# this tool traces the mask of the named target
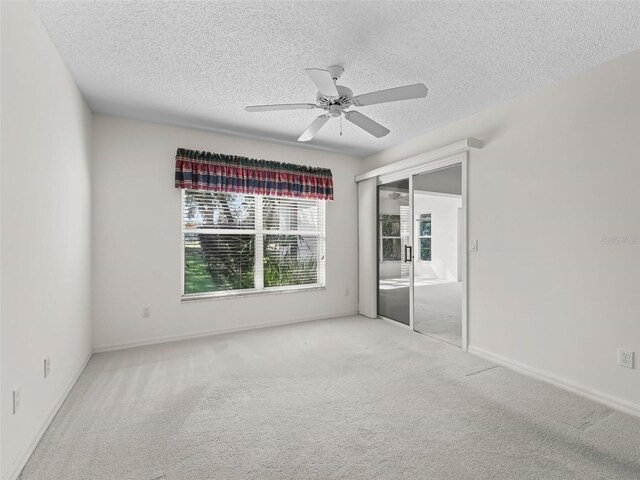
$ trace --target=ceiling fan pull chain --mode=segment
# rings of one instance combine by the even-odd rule
[[[342,118],[343,120],[343,115],[340,115],[340,136],[342,136],[342,128],[343,122]]]

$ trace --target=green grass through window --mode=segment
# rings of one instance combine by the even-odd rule
[[[190,294],[215,291],[216,289],[210,274],[207,269],[206,263],[202,257],[198,252],[185,252],[185,260],[184,273],[185,277],[184,294]]]

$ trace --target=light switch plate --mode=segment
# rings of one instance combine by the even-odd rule
[[[20,386],[15,386],[12,392],[12,404],[13,402],[12,409],[12,413],[13,415],[17,414],[21,401],[21,390]]]

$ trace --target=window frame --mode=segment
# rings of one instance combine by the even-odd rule
[[[263,198],[279,198],[291,200],[297,200],[293,197],[246,194],[246,196],[254,198],[255,217],[253,229],[187,229],[184,225],[184,212],[185,196],[188,189],[181,189],[180,204],[180,231],[181,239],[180,270],[181,274],[180,297],[182,302],[187,302],[248,296],[290,293],[305,291],[326,290],[326,202],[322,200],[306,199],[299,200],[313,200],[317,203],[319,210],[320,225],[317,231],[301,230],[276,230],[264,228],[263,219]],[[255,236],[254,277],[254,288],[246,289],[226,290],[214,292],[185,293],[185,238],[188,233],[196,234],[201,233],[214,235],[218,234],[229,235],[238,234]],[[264,287],[264,238],[268,235],[316,236],[319,240],[318,247],[317,283],[311,284]],[[228,195],[237,195],[232,192]],[[211,192],[215,193],[227,193],[225,192]]]

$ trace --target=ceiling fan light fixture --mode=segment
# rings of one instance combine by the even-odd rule
[[[327,108],[328,114],[332,117],[338,117],[342,115],[342,108],[340,105],[336,104],[337,105],[332,105]]]

